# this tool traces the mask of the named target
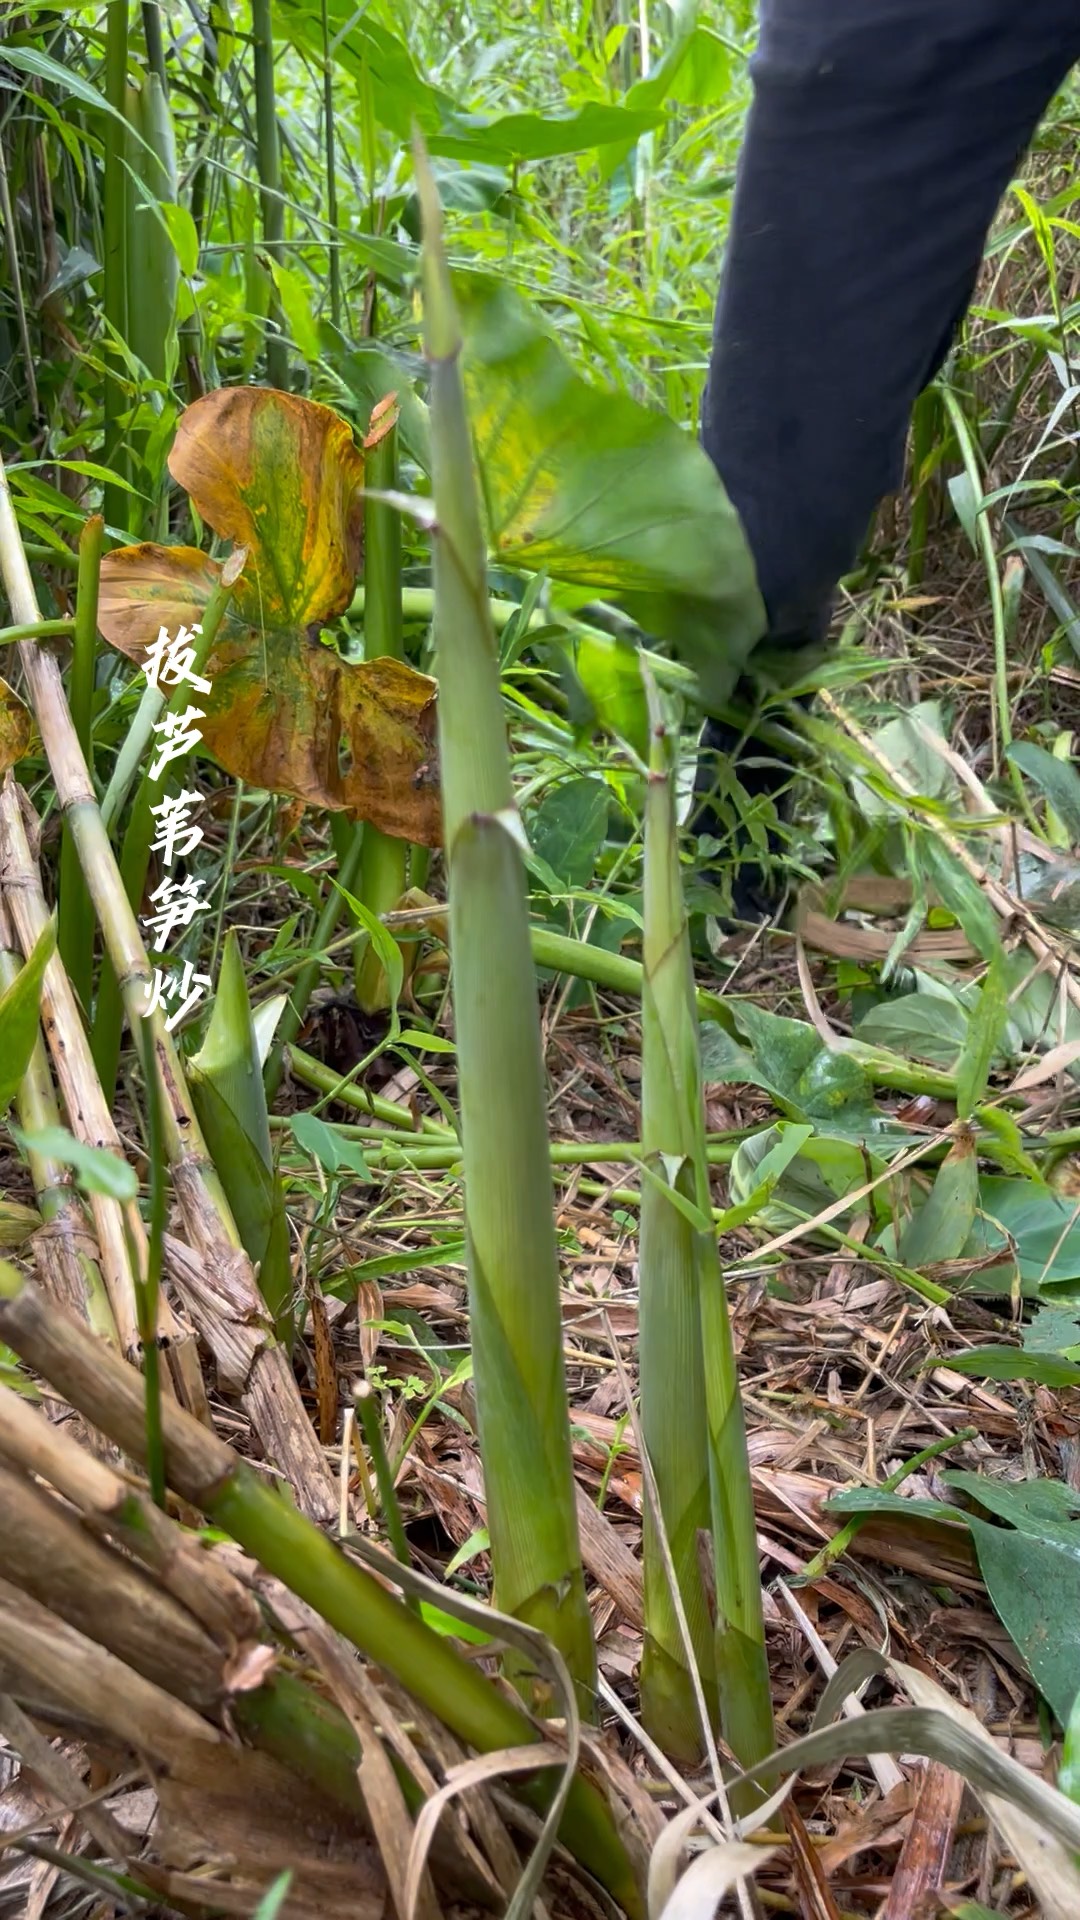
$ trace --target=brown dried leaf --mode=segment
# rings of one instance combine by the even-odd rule
[[[29,748],[33,731],[32,720],[29,710],[4,680],[0,679],[0,776],[25,755]]]
[[[320,631],[348,607],[355,589],[361,554],[363,457],[348,425],[328,408],[269,389],[221,389],[194,403],[182,417],[170,459],[170,468],[214,531],[249,550],[207,669],[212,691],[203,698],[202,745],[228,773],[258,787],[371,821],[389,834],[438,846],[440,817],[435,773],[434,682],[393,658],[351,665],[318,640]],[[108,554],[102,565],[99,624],[105,639],[138,663],[163,626],[171,633],[198,623],[221,570],[196,549],[144,544]]]

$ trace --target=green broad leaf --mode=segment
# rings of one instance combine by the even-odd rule
[[[465,339],[464,374],[492,549],[499,564],[581,584],[603,598],[619,602],[643,629],[669,640],[698,672],[707,704],[727,698],[766,621],[744,531],[711,463],[694,438],[625,395],[590,385],[574,368],[541,318],[494,278],[468,275],[455,282]]]
[[[179,262],[182,273],[190,277],[198,271],[199,237],[190,210],[172,200],[161,203],[160,212]]]
[[[949,800],[956,795],[957,781],[952,770],[920,729],[920,720],[932,733],[940,735],[945,730],[940,706],[936,701],[919,702],[907,713],[898,715],[876,730],[871,737],[876,751],[903,781],[922,797],[933,800]],[[894,812],[887,800],[860,778],[852,779],[853,797],[867,820],[888,818]]]
[[[899,1258],[910,1268],[920,1270],[928,1266],[959,1259],[963,1253],[974,1223],[978,1194],[978,1169],[974,1135],[963,1133],[954,1143],[938,1170],[929,1195],[905,1226],[899,1242]]]
[[[883,1164],[867,1154],[865,1148],[851,1141],[817,1134],[806,1140],[774,1183],[769,1199],[755,1210],[755,1217],[772,1234],[811,1220],[884,1171]],[[762,1185],[761,1170],[782,1139],[781,1128],[769,1128],[739,1144],[729,1172],[729,1192],[736,1207],[746,1205]],[[880,1190],[856,1203],[858,1211],[871,1210],[881,1223],[885,1218]],[[837,1213],[829,1225],[843,1230],[850,1224],[855,1208]]]
[[[1055,1352],[1030,1349],[1025,1346],[1023,1350],[995,1347],[975,1348],[950,1358],[949,1365],[952,1370],[979,1378],[1003,1381],[1023,1381],[1055,1388],[1080,1387],[1080,1365]]]
[[[1075,1309],[1058,1306],[1041,1304],[1030,1322],[1023,1327],[1022,1336],[1024,1348],[1038,1352],[1062,1355],[1071,1360],[1080,1360],[1080,1322]]]
[[[403,40],[372,18],[370,9],[354,5],[352,0],[326,0],[325,15],[335,68],[363,86],[364,97],[376,114],[379,124],[408,144],[417,125],[428,140],[456,110],[453,99],[423,76]],[[279,0],[274,9],[274,32],[311,57],[319,72],[325,56],[322,8],[309,6],[308,0]]]
[[[1080,1526],[1072,1525],[1080,1512],[1080,1496],[1062,1482],[1045,1479],[1014,1481],[992,1478],[961,1469],[945,1469],[941,1475],[942,1482],[958,1490],[996,1516],[1022,1531],[1040,1532],[1050,1528],[1068,1528],[1076,1550],[1080,1554]]]
[[[125,1202],[136,1200],[138,1193],[138,1181],[134,1171],[126,1161],[110,1151],[91,1146],[78,1140],[63,1127],[52,1126],[30,1132],[10,1126],[12,1136],[22,1148],[71,1168],[81,1190]]]
[[[703,109],[729,97],[731,81],[731,56],[728,44],[706,27],[695,24],[698,7],[695,0],[675,9],[672,35],[662,55],[650,73],[631,86],[624,101],[628,108],[637,111],[656,111],[667,101]],[[601,155],[601,176],[609,179],[620,165],[624,165],[637,142],[625,142]]]
[[[1035,784],[1063,823],[1073,846],[1080,844],[1080,775],[1071,761],[1060,760],[1044,748],[1032,742],[1012,742],[1007,749],[1007,758]]]
[[[1071,1541],[1058,1535],[995,1526],[971,1516],[968,1522],[977,1553],[980,1571],[995,1610],[1026,1661],[1034,1680],[1060,1722],[1067,1725],[1080,1689],[1080,1527],[1070,1528]]]
[[[37,940],[33,950],[16,977],[0,996],[0,1115],[10,1105],[27,1070],[39,1032],[39,1009],[44,971],[55,949],[56,935],[55,919],[51,919]]]
[[[986,1174],[979,1182],[979,1210],[962,1257],[983,1262],[1000,1255],[1000,1266],[984,1266],[972,1278],[973,1287],[989,1293],[1009,1292],[1018,1280],[1023,1294],[1031,1296],[1047,1290],[1076,1288],[1080,1280],[1080,1205],[1040,1182]]]
[[[58,97],[64,101],[76,100],[95,113],[107,114],[125,128],[139,145],[146,149],[146,142],[137,129],[129,126],[124,116],[89,82],[69,63],[63,64],[32,47],[15,45],[5,40],[4,64],[32,78],[40,79],[58,91]]]
[[[1080,1039],[1080,1012],[1069,1000],[1062,1006],[1059,983],[1054,974],[1023,947],[1006,957],[1006,968],[1009,1002],[1009,1051],[1014,1054],[1030,1049],[1045,1050]],[[1030,896],[1025,884],[1024,899]]]
[[[513,211],[512,178],[506,167],[482,164],[464,165],[444,159],[435,159],[432,168],[443,209],[469,214],[491,213],[508,215]],[[400,221],[415,243],[420,244],[421,222],[418,196],[413,192],[405,197],[401,206]]]
[[[778,1181],[792,1161],[813,1136],[813,1128],[809,1125],[788,1124],[773,1130],[780,1137],[756,1167],[755,1174],[757,1185],[745,1200],[726,1209],[715,1223],[716,1234],[731,1232],[757,1217],[769,1200]]]
[[[855,1037],[866,1044],[886,1048],[906,1058],[923,1060],[946,1071],[954,1071],[970,1042],[971,1019],[963,1005],[953,998],[916,992],[883,1003],[870,1009],[854,1026]]]
[[[313,1113],[301,1112],[289,1116],[289,1126],[298,1145],[309,1154],[332,1176],[344,1171],[354,1174],[363,1180],[370,1180],[371,1175],[359,1145]],[[351,1278],[355,1279],[356,1270],[352,1270]]]
[[[287,268],[273,258],[269,258],[268,263],[281,303],[282,310],[294,343],[309,365],[316,365],[320,357],[320,333],[311,302],[310,283],[305,275],[296,269]]]
[[[543,115],[529,112],[509,113],[491,120],[481,115],[452,114],[445,120],[441,131],[430,136],[427,143],[431,154],[510,168],[554,157],[595,151],[609,146],[632,144],[664,124],[664,114],[658,110],[638,111],[594,101],[573,111]]]
[[[320,352],[352,394],[364,416],[369,417],[375,406],[389,394],[395,394],[398,411],[398,434],[401,447],[425,474],[430,473],[430,450],[427,408],[415,393],[413,384],[421,371],[419,364],[374,342],[349,343],[327,320],[319,323]],[[403,289],[407,275],[403,266],[400,277]],[[384,272],[380,277],[385,281],[391,277]]]
[[[1001,932],[999,920],[980,887],[943,843],[930,832],[917,835],[914,843],[917,860],[927,882],[933,888],[984,961],[991,963],[1001,950]]]
[[[872,1084],[857,1061],[844,1052],[829,1050],[809,1023],[791,1020],[745,1002],[732,1007],[733,1017],[746,1044],[742,1045],[715,1022],[704,1022],[701,1031],[702,1072],[706,1083],[756,1085],[769,1092],[790,1117],[819,1124],[837,1137],[848,1134],[856,1139],[873,1135],[883,1128],[883,1119],[874,1104]]]
[[[628,638],[587,631],[580,634],[575,646],[575,667],[578,679],[591,708],[595,724],[627,743],[642,762],[648,758],[648,715],[638,650]]]
[[[607,834],[609,810],[609,792],[603,781],[581,776],[550,789],[528,819],[527,828],[531,849],[568,888],[585,888],[592,879],[597,859]]]
[[[967,1516],[959,1509],[937,1500],[905,1497],[901,1493],[879,1488],[845,1488],[825,1501],[825,1510],[831,1514],[844,1516],[879,1515],[899,1516],[916,1523],[920,1519],[962,1524]]]
[[[1008,998],[1007,979],[1003,953],[999,951],[993,955],[981,988],[975,1009],[970,1018],[967,1036],[957,1068],[957,1110],[960,1120],[968,1120],[985,1092],[992,1066],[999,1053],[1008,1021]]]
[[[978,541],[978,517],[982,502],[980,497],[976,494],[970,475],[965,471],[949,478],[947,484],[950,497],[958,519],[973,547],[977,549]]]

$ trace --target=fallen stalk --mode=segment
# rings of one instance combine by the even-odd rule
[[[465,1742],[483,1752],[536,1744],[541,1736],[529,1717],[444,1638],[415,1617],[381,1582],[360,1567],[208,1429],[169,1402],[161,1411],[168,1479],[171,1488],[225,1531],[357,1648],[393,1676]],[[0,1263],[0,1338],[87,1419],[136,1460],[146,1461],[141,1375],[72,1318],[46,1306],[38,1292],[7,1263]],[[598,1877],[633,1919],[641,1913],[640,1896],[611,1813],[597,1789],[579,1775],[573,1783],[561,1831],[566,1845]],[[528,1796],[544,1804],[544,1789],[539,1784]]]

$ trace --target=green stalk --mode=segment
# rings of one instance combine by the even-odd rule
[[[132,133],[128,143],[126,268],[128,324],[127,343],[154,382],[164,385],[171,380],[178,349],[175,320],[179,281],[179,262],[171,240],[150,203],[176,203],[178,191],[175,135],[165,86],[155,70],[143,75],[140,86],[125,88],[125,111]],[[134,424],[125,437],[130,474],[140,489],[140,495],[164,498],[160,471],[150,472],[147,464],[148,430]],[[158,511],[152,500],[128,496],[127,525],[134,539],[153,536]],[[157,7],[151,4],[148,11],[157,20]]]
[[[93,769],[92,716],[97,643],[97,606],[104,523],[100,514],[86,520],[80,534],[76,613],[68,698],[74,727],[88,768]],[[88,1013],[92,1000],[95,926],[93,908],[69,825],[65,820],[62,837],[58,905],[58,950],[84,1014]]]
[[[674,797],[665,729],[653,712],[653,763],[648,792],[646,902],[655,926],[648,939],[646,971],[658,1001],[649,1064],[671,1083],[660,1110],[680,1118],[677,1152],[690,1173],[686,1198],[692,1196],[697,1222],[688,1221],[693,1239],[699,1301],[700,1350],[704,1372],[715,1606],[715,1669],[724,1739],[745,1768],[772,1754],[775,1746],[750,1469],[743,1410],[719,1253],[712,1217],[695,990],[685,909],[678,898]],[[681,1462],[680,1488],[686,1497],[693,1485],[693,1461]],[[674,1202],[662,1193],[665,1206],[674,1213]],[[660,873],[656,871],[657,846],[661,849]],[[688,1400],[685,1383],[679,1413]]]
[[[223,1442],[171,1401],[161,1406],[170,1487],[229,1535],[372,1661],[384,1668],[467,1744],[486,1752],[536,1743],[540,1733],[528,1716],[445,1638],[418,1619],[379,1580],[345,1556],[338,1546]],[[48,1309],[39,1294],[11,1265],[0,1261],[0,1338],[74,1407],[134,1459],[145,1460],[142,1382],[138,1373],[70,1317]],[[623,1843],[603,1794],[580,1775],[574,1780],[559,1833],[567,1846],[608,1889],[631,1920],[641,1920],[642,1902]],[[551,1800],[551,1773],[523,1793],[537,1805]]]
[[[416,167],[423,231],[424,347],[430,370],[432,477],[436,522],[433,544],[440,751],[464,1170],[472,1351],[497,1605],[545,1632],[563,1655],[589,1712],[595,1679],[595,1654],[580,1555],[563,1364],[558,1262],[536,985],[530,946],[526,878],[520,847],[495,640],[487,609],[486,556],[460,365],[461,337],[442,238],[441,209],[426,155],[417,142]]]
[[[207,157],[211,126],[215,118],[217,102],[219,14],[217,29],[203,41],[202,65],[197,85],[197,99],[194,129],[189,135],[188,151],[196,156],[190,176],[189,208],[200,248],[203,240],[210,170]],[[178,335],[178,359],[183,373],[189,401],[193,401],[204,389],[199,355],[201,334],[201,325],[197,307],[192,303],[191,310],[181,322]]]
[[[75,622],[68,617],[13,625],[0,630],[0,646],[27,640],[38,640],[55,637],[67,637],[73,635],[75,630]]]
[[[310,944],[311,958],[298,973],[280,1022],[274,1044],[268,1057],[264,1073],[264,1084],[268,1101],[272,1100],[278,1089],[287,1058],[296,1052],[291,1045],[303,1024],[311,997],[320,979],[323,954],[330,945],[336,927],[345,909],[345,901],[338,887],[329,885]],[[340,865],[337,877],[340,887],[351,892],[359,868],[364,836],[358,829],[353,834],[344,862]]]
[[[428,1116],[414,1117],[408,1108],[392,1103],[364,1088],[359,1087],[333,1069],[290,1044],[285,1051],[285,1063],[294,1079],[330,1100],[354,1107],[393,1127],[457,1145],[457,1136],[449,1126]]]
[[[167,72],[159,6],[156,0],[141,0],[141,12],[148,63],[151,72],[156,78],[164,95],[167,91]]]
[[[251,0],[251,19],[254,54],[254,76],[256,107],[256,132],[263,242],[267,255],[275,262],[283,265],[284,205],[281,188],[280,144],[276,113],[272,13],[272,0]],[[288,354],[282,326],[282,315],[276,284],[271,284],[266,339],[267,381],[272,388],[288,390]]]
[[[365,659],[389,656],[402,660],[404,654],[401,597],[401,523],[399,511],[383,501],[368,497],[365,503]],[[359,898],[377,917],[394,910],[406,890],[408,843],[387,835],[367,822],[364,832],[360,866]],[[390,1005],[386,974],[373,943],[365,936],[357,945],[356,994],[361,1011],[372,1014]],[[367,481],[374,492],[395,491],[398,484],[397,433],[395,424],[366,454]]]
[[[355,1409],[372,1463],[388,1540],[395,1557],[402,1566],[410,1566],[409,1547],[383,1433],[380,1407],[376,1394],[368,1381],[364,1380],[357,1385],[354,1396]],[[419,1612],[418,1602],[412,1596],[406,1596],[406,1603],[415,1614]]]
[[[699,1247],[702,1237],[686,1209],[696,1210],[698,1157],[704,1153],[694,984],[678,863],[677,830],[666,733],[656,727],[645,811],[644,928],[642,990],[642,1147],[652,1177],[643,1181],[640,1208],[640,1417],[643,1442],[653,1471],[660,1511],[645,1501],[643,1547],[645,1633],[641,1671],[641,1713],[647,1730],[671,1758],[693,1765],[702,1757],[704,1741],[695,1682],[668,1578],[661,1531],[668,1544],[698,1676],[714,1724],[716,1717],[715,1649],[697,1542],[710,1525],[709,1454],[699,1295]]]
[[[333,64],[328,16],[327,0],[321,0],[321,13],[323,65],[324,142],[326,177],[328,237],[328,260],[331,318],[334,328],[341,330],[342,308],[340,262],[338,240],[338,206],[336,172],[336,142],[334,120]]]
[[[150,762],[144,770],[123,841],[120,864],[126,898],[137,913],[143,894],[155,827],[151,807],[164,795],[164,787],[150,779]],[[124,1001],[112,967],[107,964],[102,968],[92,1039],[95,1062],[103,1089],[110,1101],[115,1091],[120,1056]],[[193,637],[194,655],[193,672],[203,673],[246,557],[246,549],[236,548],[223,565],[220,578],[211,593],[202,618],[202,633]],[[161,712],[185,711],[192,700],[192,687],[184,680],[161,703]],[[146,737],[152,737],[153,721]]]
[[[122,481],[128,478],[122,423],[127,404],[125,381],[112,335],[128,340],[127,223],[126,127],[125,116],[128,50],[128,0],[108,0],[106,19],[105,92],[110,112],[106,115],[102,132],[104,152],[103,210],[104,255],[103,308],[105,322],[103,394],[103,464]],[[129,495],[123,486],[109,482],[104,489],[103,510],[106,527],[126,531]]]

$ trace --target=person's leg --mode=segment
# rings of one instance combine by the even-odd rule
[[[702,439],[745,525],[767,611],[770,644],[798,646],[825,634],[835,583],[854,565],[878,501],[900,483],[909,417],[917,395],[938,370],[972,295],[988,227],[1041,115],[1080,53],[1079,0],[761,0],[761,39],[752,63],[754,95],[739,169],[702,420]],[[702,744],[730,752],[731,731],[713,724]]]

